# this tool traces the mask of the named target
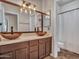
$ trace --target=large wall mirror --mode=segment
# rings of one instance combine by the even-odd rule
[[[11,27],[13,27],[13,31],[16,32],[34,32],[35,30],[35,28],[39,27],[40,31],[44,30],[45,31],[51,30],[50,29],[50,23],[51,19],[50,21],[50,16],[45,15],[34,11],[30,13],[26,13],[22,12],[19,11],[19,7],[18,9],[17,6],[14,6],[9,4],[3,3],[1,7],[0,5],[0,32],[11,32]],[[11,8],[10,9],[10,7],[11,7]]]

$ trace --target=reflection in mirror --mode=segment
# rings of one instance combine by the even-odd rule
[[[7,32],[11,32],[11,27],[13,27],[13,31],[15,32],[19,31],[18,30],[17,22],[18,24],[17,19],[17,15],[15,14],[5,13],[5,27],[4,31]]]
[[[40,12],[35,12],[35,11],[27,12],[26,14],[25,12],[21,12],[19,11],[19,7],[16,6],[13,6],[14,5],[6,4],[6,3],[4,3],[2,4],[3,8],[0,8],[0,32],[11,32],[11,27],[13,27],[13,30],[14,32],[34,32],[35,31],[35,28],[38,28],[38,26],[40,31],[42,31],[42,27],[44,31],[48,31],[50,26],[49,24],[50,24],[50,18],[42,13]],[[43,17],[40,15],[43,14]],[[42,26],[42,25],[44,25]],[[10,8],[11,7],[11,8]],[[43,20],[43,21],[42,20]],[[43,27],[44,27],[44,28]],[[37,29],[36,30],[37,30]]]
[[[3,25],[3,16],[2,18],[3,14],[3,10],[1,8],[0,11],[0,32],[2,32],[3,28],[2,29]]]
[[[51,24],[51,20],[50,15],[43,15],[43,30],[47,32],[48,31],[50,31]]]
[[[36,14],[35,16],[36,13],[32,11],[32,12],[29,13],[29,17],[30,23],[30,31],[34,31],[35,27],[35,23],[36,17],[35,18]]]
[[[30,17],[28,13],[20,12],[19,17],[19,22],[18,20],[19,26],[19,30],[18,28],[19,32],[26,32],[30,31],[30,21],[29,17]]]
[[[36,22],[36,28],[40,28],[39,29],[40,32],[42,30],[41,25],[41,20],[42,22],[41,15],[40,13],[36,13],[36,19],[37,17]]]

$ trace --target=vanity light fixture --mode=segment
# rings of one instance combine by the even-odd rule
[[[31,3],[27,2],[23,0],[22,1],[22,3],[20,9],[21,12],[25,12],[25,13],[35,11],[36,9],[36,5],[34,5]],[[32,10],[33,11],[31,11],[31,10]]]
[[[45,12],[48,14],[46,15],[50,15],[50,11]]]

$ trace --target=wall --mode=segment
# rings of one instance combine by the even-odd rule
[[[56,12],[57,14],[61,12],[61,5],[59,5],[56,1]]]
[[[56,30],[56,0],[42,0],[42,6],[43,4],[42,9],[42,11],[46,12],[51,11],[51,28],[50,32],[51,32],[53,37],[52,40],[52,52],[51,56],[56,57],[58,56],[57,48],[58,50],[57,45]]]
[[[75,1],[74,1],[65,5],[61,6],[61,12],[67,11],[70,10],[77,8],[79,8],[79,1],[77,0]]]
[[[52,10],[51,9],[51,2],[50,1],[52,0],[42,0],[42,11],[45,12]]]

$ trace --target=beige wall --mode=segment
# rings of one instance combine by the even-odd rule
[[[43,12],[47,12],[47,11],[51,10],[51,0],[42,0],[42,10]]]

